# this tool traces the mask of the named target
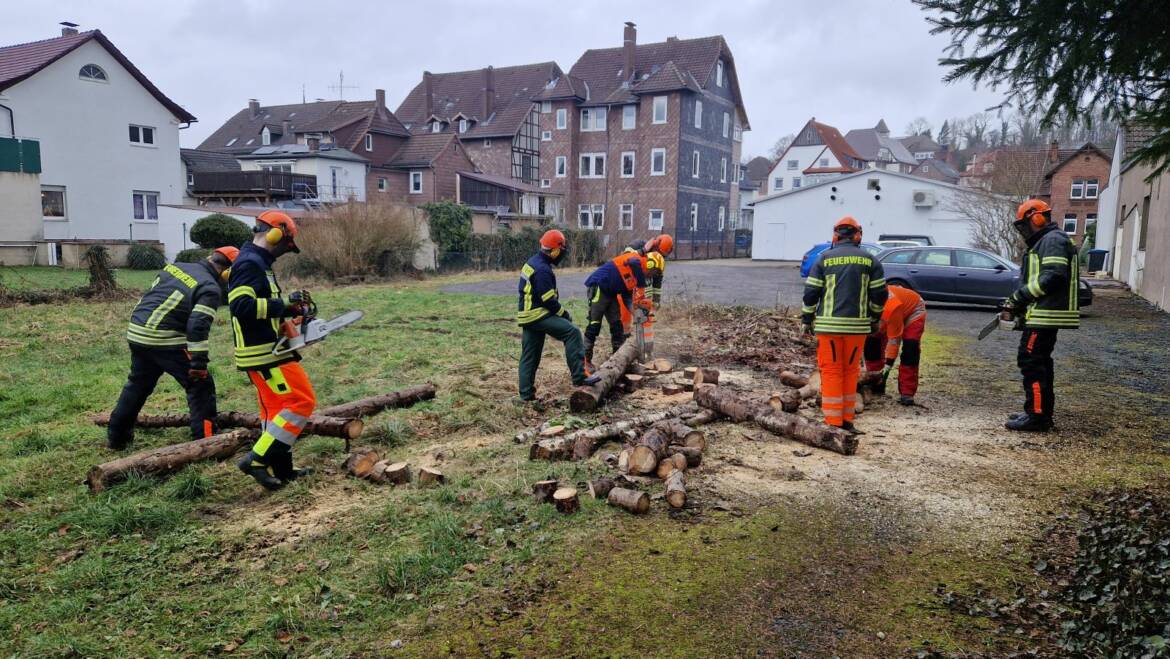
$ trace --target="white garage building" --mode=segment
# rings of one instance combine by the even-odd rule
[[[832,227],[842,216],[851,215],[863,225],[865,241],[876,241],[881,234],[905,234],[930,235],[938,245],[970,246],[971,221],[951,209],[955,195],[966,192],[957,186],[895,172],[872,169],[848,174],[809,186],[764,197],[755,201],[752,260],[800,260],[805,252],[815,244],[830,240]]]

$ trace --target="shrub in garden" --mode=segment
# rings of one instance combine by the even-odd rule
[[[249,226],[233,217],[220,213],[214,213],[197,220],[190,232],[192,240],[202,248],[211,249],[227,246],[238,247],[252,239],[252,232]]]
[[[421,242],[418,225],[413,209],[404,206],[368,203],[350,203],[331,208],[324,212],[298,220],[299,235],[296,239],[302,253],[283,258],[277,263],[285,273],[301,276],[320,276],[328,278],[394,274],[409,269]]]
[[[191,248],[180,251],[176,256],[175,262],[184,263],[195,263],[206,259],[213,251],[207,248]]]
[[[130,268],[136,270],[156,270],[161,268],[166,265],[166,258],[164,254],[156,249],[150,246],[142,244],[135,244],[130,247],[127,259],[127,263]]]

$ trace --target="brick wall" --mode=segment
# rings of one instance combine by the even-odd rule
[[[367,177],[367,200],[372,203],[389,202],[407,202],[408,177],[405,171],[385,168],[372,167]],[[385,191],[379,191],[377,187],[378,178],[386,178],[386,187]]]
[[[380,165],[390,161],[406,141],[405,137],[373,134],[373,151],[366,151],[364,147],[364,138],[358,141],[355,153],[369,159],[372,165],[367,175],[367,198],[372,200],[389,195],[389,190],[379,193],[377,189],[377,179],[382,176],[386,176],[386,170],[382,169],[382,174],[376,172]],[[402,187],[403,194],[406,187]]]
[[[1109,179],[1110,161],[1094,151],[1080,152],[1051,176],[1051,196],[1049,202],[1053,209],[1052,218],[1057,225],[1063,228],[1066,214],[1076,215],[1076,232],[1069,232],[1079,240],[1084,236],[1087,215],[1098,215],[1098,199]],[[1097,197],[1091,198],[1072,199],[1070,195],[1074,179],[1096,179],[1099,187]]]
[[[485,146],[485,138],[470,138],[461,140],[466,153],[470,160],[480,172],[495,175],[511,177],[511,153],[512,137],[501,137],[497,138],[490,138],[490,146]]]
[[[456,200],[456,172],[474,170],[474,165],[468,156],[467,152],[458,140],[454,140],[442,154],[434,162],[433,169],[424,174],[424,196],[429,197],[428,201]]]

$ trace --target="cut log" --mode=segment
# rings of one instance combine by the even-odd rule
[[[579,508],[578,492],[575,488],[558,488],[553,494],[553,502],[559,512],[566,514],[576,513]]]
[[[805,386],[808,382],[809,378],[804,376],[799,375],[791,371],[786,370],[781,372],[779,378],[781,383],[792,388],[799,388]]]
[[[704,449],[706,445],[706,441],[704,433],[691,427],[676,419],[672,418],[655,423],[654,427],[666,433],[670,440],[670,444],[679,444],[685,446],[690,446],[697,447]]]
[[[691,366],[693,367],[685,367],[683,370],[683,377],[692,381],[699,368]]]
[[[530,428],[519,432],[512,438],[515,443],[526,443],[532,441],[544,431],[554,425],[548,421],[546,421],[540,425],[534,428]]]
[[[682,385],[675,383],[667,383],[662,385],[662,393],[665,395],[676,395],[684,392],[684,389]]]
[[[418,481],[420,485],[427,485],[433,483],[441,483],[445,482],[445,476],[437,469],[426,467],[420,467],[418,474]]]
[[[676,509],[682,508],[686,502],[686,494],[683,471],[677,470],[669,474],[665,483],[665,498],[669,506]]]
[[[695,414],[701,411],[692,404],[685,404],[660,411],[638,415],[592,428],[579,430],[554,438],[541,440],[533,444],[530,450],[530,459],[556,460],[585,459],[591,456],[598,446],[607,441],[620,438],[624,432],[639,429],[653,424],[661,420],[686,414]]]
[[[695,388],[694,380],[682,380],[675,383],[682,387],[685,392],[693,392]]]
[[[91,492],[96,493],[113,484],[125,480],[130,473],[155,476],[164,476],[178,471],[190,463],[213,459],[223,460],[231,457],[258,438],[260,431],[252,429],[238,429],[229,432],[202,439],[146,450],[92,467],[87,474],[86,482]]]
[[[689,447],[673,445],[668,448],[668,452],[678,456],[683,456],[686,461],[686,468],[693,469],[701,465],[703,451],[696,447]]]
[[[367,479],[373,482],[379,483],[383,482],[384,474],[388,466],[387,462],[383,460],[379,460],[373,467],[369,474],[367,475]]]
[[[703,387],[695,392],[695,400],[701,406],[715,410],[736,422],[753,421],[769,431],[812,446],[852,456],[857,448],[857,438],[846,431],[806,419],[796,414],[775,411],[765,404],[756,403],[718,387]]]
[[[540,431],[540,436],[544,438],[556,437],[564,433],[566,429],[564,425],[552,425]]]
[[[645,376],[638,374],[628,373],[623,376],[624,381],[633,389],[639,389],[644,385]]]
[[[382,394],[318,410],[319,415],[347,418],[354,418],[370,416],[387,409],[407,407],[411,406],[418,402],[435,398],[436,391],[435,384],[428,384],[413,386],[399,391]]]
[[[669,444],[669,437],[663,432],[655,428],[651,428],[638,439],[629,460],[630,472],[636,475],[654,473],[659,463],[666,455],[667,448]]]
[[[388,464],[382,476],[384,482],[395,484],[403,484],[411,482],[411,474],[408,463],[402,462]]]
[[[356,478],[367,478],[372,472],[375,466],[380,460],[378,452],[374,449],[366,447],[359,447],[353,451],[345,461],[344,466],[348,474]]]
[[[603,499],[607,497],[609,492],[614,488],[614,480],[610,478],[602,478],[588,481],[588,491],[591,496],[596,499]]]
[[[800,392],[796,389],[788,389],[782,391],[773,393],[769,399],[769,404],[773,409],[788,412],[794,412],[799,409],[802,400]]]
[[[702,384],[718,384],[720,373],[718,370],[698,367],[693,378],[693,383],[696,388]]]
[[[598,382],[589,386],[576,387],[570,397],[570,408],[573,413],[594,412],[605,397],[613,388],[637,356],[637,347],[633,341],[627,341],[600,366],[595,374],[600,378]]]
[[[645,492],[619,487],[614,487],[609,492],[607,496],[607,504],[621,508],[633,514],[644,514],[649,508],[649,497]]]
[[[632,453],[632,449],[624,449],[619,453],[617,467],[620,474],[629,474],[629,465],[630,457]]]
[[[687,457],[679,453],[673,453],[662,459],[659,463],[656,469],[656,475],[661,479],[666,479],[674,470],[685,471],[687,467]]]
[[[532,493],[537,502],[542,503],[547,503],[551,501],[554,493],[559,487],[558,481],[554,480],[545,480],[534,483],[532,487]]]
[[[673,364],[668,360],[659,358],[654,360],[654,367],[660,374],[665,373],[670,373],[673,369]]]
[[[311,416],[302,433],[351,439],[359,438],[365,424],[359,419],[352,419],[318,414]],[[164,414],[160,415],[140,414],[135,425],[142,428],[187,427],[190,423],[190,414]],[[216,425],[221,428],[262,428],[259,414],[230,411],[219,413],[216,417]],[[110,414],[104,413],[92,416],[93,423],[103,426],[108,425]]]

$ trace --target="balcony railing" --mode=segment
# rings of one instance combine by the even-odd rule
[[[215,172],[195,173],[189,189],[192,195],[212,195],[221,194],[244,195],[261,195],[271,197],[304,198],[315,198],[317,194],[317,178],[312,175],[264,171],[241,171],[237,172]]]

